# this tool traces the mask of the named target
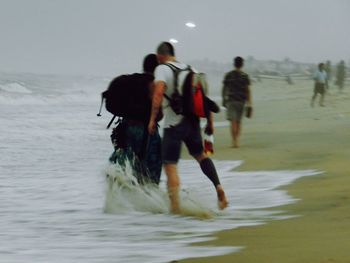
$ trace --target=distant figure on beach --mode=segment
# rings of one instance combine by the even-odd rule
[[[241,125],[242,117],[244,113],[245,105],[247,112],[247,117],[251,117],[252,109],[252,104],[250,84],[251,84],[249,76],[244,72],[242,70],[244,64],[244,60],[240,57],[236,57],[234,60],[234,65],[235,69],[227,73],[224,78],[223,83],[222,95],[223,105],[227,110],[227,118],[231,123],[231,127],[232,145],[235,149],[239,147],[239,139],[241,132]]]
[[[336,80],[335,84],[338,86],[339,92],[342,92],[344,87],[344,84],[346,76],[346,69],[344,60],[343,60],[338,64],[336,74]]]
[[[327,72],[327,78],[326,87],[327,91],[330,87],[330,83],[332,76],[332,66],[330,61],[328,60],[326,63],[325,68],[326,74]]]
[[[288,76],[287,74],[286,79],[286,81],[289,85],[293,85],[294,84],[292,79],[289,74]]]
[[[174,46],[168,42],[162,42],[157,49],[157,53],[160,64],[155,71],[155,89],[152,102],[152,110],[148,128],[150,134],[153,134],[156,128],[156,117],[163,102],[164,116],[164,129],[162,145],[162,150],[163,164],[167,179],[168,194],[170,199],[171,213],[181,213],[179,196],[180,180],[177,169],[177,164],[179,160],[181,151],[181,144],[184,142],[189,152],[198,162],[203,173],[208,177],[215,187],[217,194],[219,208],[224,209],[228,204],[223,188],[220,183],[215,166],[212,161],[204,152],[199,119],[198,117],[184,115],[180,113],[177,114],[176,106],[179,100],[179,92],[182,92],[180,88],[189,74],[189,66],[176,60]],[[213,120],[208,118],[207,129],[213,130]]]
[[[325,106],[324,104],[324,100],[326,89],[327,78],[327,74],[324,68],[324,63],[320,63],[318,66],[318,70],[315,73],[313,78],[315,82],[314,87],[314,93],[311,100],[311,106],[314,107],[314,103],[316,98],[319,93],[321,95],[319,105],[323,107]]]
[[[143,67],[144,74],[134,74],[135,82],[133,82],[135,88],[134,93],[129,101],[127,106],[132,108],[123,118],[116,128],[114,128],[111,137],[112,141],[115,146],[115,150],[110,158],[110,162],[123,165],[127,159],[133,166],[134,173],[140,183],[150,183],[159,184],[161,173],[161,141],[157,126],[151,135],[147,130],[152,103],[152,94],[154,90],[153,82],[154,78],[153,74],[155,69],[159,64],[156,54],[149,54],[144,58]],[[162,119],[161,110],[156,118],[156,122]]]

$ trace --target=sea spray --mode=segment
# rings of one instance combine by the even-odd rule
[[[106,213],[119,213],[127,211],[138,211],[156,213],[168,213],[168,206],[166,196],[158,187],[152,184],[147,184],[143,185],[139,184],[133,173],[132,167],[129,161],[127,161],[124,166],[113,163],[109,164],[106,170],[107,190],[106,194],[105,209],[104,209]]]
[[[105,172],[107,189],[106,190],[106,196],[104,210],[107,213],[117,214],[129,211],[133,211],[165,214],[169,212],[169,200],[166,191],[162,186],[158,186],[154,184],[140,184],[134,175],[131,163],[128,160],[123,167],[115,162],[108,165]],[[186,216],[195,217],[201,219],[205,219],[212,218],[215,214],[215,212],[207,207],[196,194],[195,190],[183,189],[185,190],[180,191],[181,215]]]
[[[122,213],[119,209],[113,214],[101,213],[109,186],[107,177],[101,175],[101,168],[106,166],[106,155],[110,145],[109,136],[111,131],[104,128],[109,119],[108,114],[103,114],[102,119],[94,118],[96,108],[99,104],[99,92],[105,89],[108,79],[58,76],[43,76],[20,74],[9,75],[1,74],[0,85],[16,82],[31,90],[30,94],[18,93],[0,90],[0,99],[1,124],[0,131],[3,135],[0,174],[2,188],[0,192],[2,217],[0,222],[1,242],[1,262],[73,262],[96,263],[105,262],[160,263],[187,258],[221,255],[237,251],[238,247],[195,247],[190,244],[213,239],[213,233],[229,229],[253,226],[273,220],[291,217],[279,206],[299,201],[278,187],[290,184],[294,179],[318,174],[318,171],[251,171],[239,172],[234,170],[243,162],[231,160],[214,162],[230,203],[229,207],[210,220],[199,220],[193,217],[174,216],[167,213],[168,207],[164,208],[165,213],[140,212],[128,207]],[[188,196],[213,211],[217,211],[215,190],[207,177],[201,174],[197,163],[193,160],[180,160],[178,168],[180,176],[183,196]],[[264,93],[260,99],[268,101],[296,97],[295,93],[270,95]],[[163,193],[161,202],[167,203],[165,175],[161,175],[162,181],[159,187]],[[215,122],[215,127],[229,124],[225,122]],[[273,92],[278,87],[273,83],[265,82],[266,87],[272,83]],[[111,197],[110,205],[117,201]],[[241,246],[246,244],[236,243]]]

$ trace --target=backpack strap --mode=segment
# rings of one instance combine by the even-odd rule
[[[172,99],[167,95],[165,93],[163,94],[165,98],[169,101]]]
[[[107,129],[109,129],[113,122],[116,117],[116,115],[114,115],[108,124],[106,128]],[[118,122],[120,122],[120,118],[119,117]]]
[[[179,93],[178,86],[178,78],[179,74],[183,71],[188,71],[186,70],[193,71],[191,67],[192,66],[187,65],[187,67],[183,69],[180,68],[170,63],[166,63],[162,65],[164,65],[168,66],[172,71],[174,75],[174,90]],[[169,102],[171,99],[168,95],[164,94],[164,96]]]
[[[99,117],[103,116],[101,114],[104,98],[104,94],[102,92],[101,97],[101,102],[100,106],[99,111],[97,114],[98,118]]]
[[[172,71],[174,76],[174,89],[177,90],[178,90],[178,76],[181,71],[181,69],[170,63],[165,63],[167,64],[163,64],[169,67]]]

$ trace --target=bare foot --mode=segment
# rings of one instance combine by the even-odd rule
[[[232,148],[239,148],[239,144],[237,143],[233,143]]]
[[[239,145],[238,140],[233,140],[232,147],[233,148],[239,148]]]
[[[225,193],[222,187],[219,185],[218,187],[217,185],[216,191],[217,189],[218,202],[218,206],[220,210],[221,210],[225,209],[228,205],[228,201],[227,201]]]
[[[170,212],[173,214],[177,214],[178,215],[182,213],[179,207],[171,207]]]

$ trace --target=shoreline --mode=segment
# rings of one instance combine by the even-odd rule
[[[194,245],[219,246],[237,246],[244,247],[240,252],[216,257],[181,260],[177,262],[250,262],[293,262],[304,263],[317,262],[332,263],[350,262],[349,240],[350,232],[350,174],[349,170],[350,144],[350,98],[348,94],[335,94],[329,94],[326,98],[326,107],[310,108],[311,87],[303,84],[283,89],[279,87],[272,88],[268,91],[272,93],[284,94],[287,99],[273,100],[268,102],[261,100],[255,103],[255,115],[253,120],[243,120],[242,148],[234,149],[228,147],[229,133],[228,128],[217,128],[215,135],[215,153],[212,159],[240,159],[245,161],[238,169],[239,171],[266,170],[297,170],[316,169],[324,174],[299,179],[286,187],[282,187],[293,197],[299,199],[296,203],[271,209],[282,210],[288,215],[297,216],[289,219],[268,221],[265,225],[246,227],[220,232],[214,235],[218,239]],[[257,96],[263,95],[261,87],[257,87]]]

